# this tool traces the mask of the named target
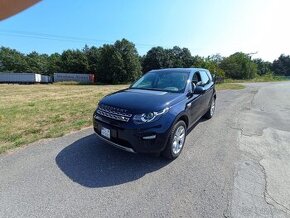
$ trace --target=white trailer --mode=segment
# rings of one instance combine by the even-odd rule
[[[54,82],[74,81],[76,82],[85,83],[94,83],[94,74],[85,74],[63,73],[54,73]]]
[[[0,73],[0,83],[40,83],[41,81],[41,76],[40,74],[30,73]]]

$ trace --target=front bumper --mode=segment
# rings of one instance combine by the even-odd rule
[[[98,137],[99,138],[109,144],[113,145],[113,146],[118,148],[122,150],[124,150],[128,152],[135,153],[135,151],[131,148],[120,145],[109,140],[104,137],[103,137],[97,133],[96,134]]]
[[[94,130],[98,137],[109,144],[126,151],[137,153],[155,153],[163,151],[166,145],[168,140],[171,127],[166,121],[164,126],[160,120],[149,125],[152,125],[142,129],[142,125],[138,125],[131,123],[125,123],[121,121],[117,121],[104,117],[95,114],[93,120]],[[109,139],[101,135],[101,128],[104,127],[110,130],[111,134],[111,138]]]

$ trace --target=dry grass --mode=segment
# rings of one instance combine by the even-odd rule
[[[242,84],[234,83],[220,83],[222,84],[217,84],[216,87],[217,90],[227,90],[229,89],[234,90],[238,90],[243,89],[246,87]]]
[[[0,85],[0,153],[13,148],[44,138],[48,138],[61,136],[71,131],[78,130],[84,127],[90,126],[93,112],[99,100],[106,94],[128,87],[127,85],[119,85],[113,86],[109,85],[105,86],[59,85]]]

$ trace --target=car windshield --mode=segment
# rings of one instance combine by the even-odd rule
[[[179,93],[184,92],[189,75],[189,72],[171,71],[155,71],[147,73],[143,76],[131,86],[131,88],[136,89],[141,89],[154,90],[170,92],[177,92]]]

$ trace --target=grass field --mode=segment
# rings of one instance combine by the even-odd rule
[[[242,84],[236,83],[220,83],[222,84],[217,84],[216,87],[217,90],[229,90],[227,89],[236,90],[243,89],[246,87]]]
[[[256,76],[255,78],[246,80],[247,79],[241,80],[225,79],[224,83],[243,83],[260,82],[274,82],[285,81],[289,81],[290,79],[290,77],[284,76],[274,76],[271,74],[267,74],[263,76]]]
[[[58,137],[75,130],[90,126],[93,112],[99,100],[106,94],[128,87],[128,85],[75,85],[70,85],[59,84],[55,85],[0,85],[0,153],[35,141],[40,139],[47,138]],[[240,89],[245,87],[239,84],[219,84],[216,89]]]
[[[126,85],[109,86],[102,86],[64,85],[0,85],[0,153],[10,149],[44,138],[48,138],[61,136],[71,131],[78,130],[84,127],[90,126],[93,112],[100,98],[109,93],[127,87]]]

